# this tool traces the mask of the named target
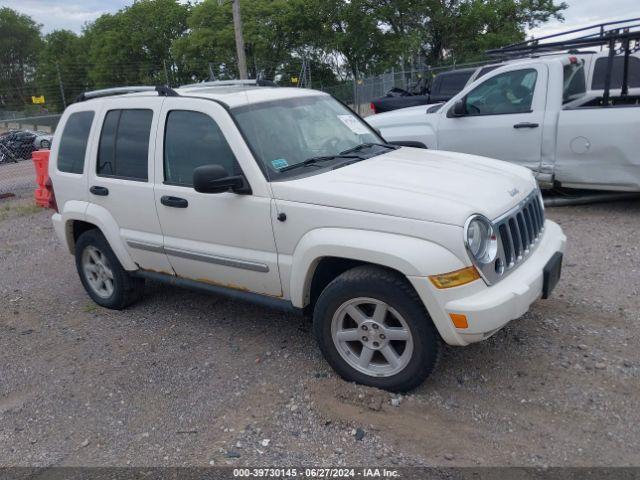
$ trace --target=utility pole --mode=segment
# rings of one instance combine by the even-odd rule
[[[232,11],[235,34],[235,39],[238,61],[238,68],[240,79],[247,79],[247,69],[243,36],[242,29],[242,24],[240,8],[240,0],[232,0]]]
[[[56,63],[56,67],[57,75],[59,83],[60,90],[62,103],[63,103],[63,106],[66,110],[66,102],[63,84],[61,75],[59,65],[60,64]]]

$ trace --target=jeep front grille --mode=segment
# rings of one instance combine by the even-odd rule
[[[501,248],[499,254],[503,260],[505,268],[505,273],[519,264],[532,252],[544,229],[544,211],[538,191],[537,189],[514,209],[510,211],[502,217],[494,221],[494,225],[498,229]]]

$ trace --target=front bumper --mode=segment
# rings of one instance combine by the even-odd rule
[[[487,286],[481,279],[465,285],[448,289],[438,289],[425,277],[408,277],[425,305],[444,341],[452,345],[467,345],[487,338],[512,320],[520,317],[528,311],[531,304],[542,296],[543,280],[543,268],[556,252],[565,252],[566,237],[559,226],[547,219],[543,236],[535,251],[514,271],[495,285]],[[468,328],[455,328],[448,314],[461,314],[467,316]]]

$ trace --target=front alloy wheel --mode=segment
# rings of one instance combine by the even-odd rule
[[[363,265],[346,271],[333,280],[321,293],[315,305],[313,319],[315,336],[320,348],[328,362],[340,376],[346,380],[393,391],[407,391],[421,384],[433,370],[439,354],[439,336],[425,308],[414,289],[405,277],[398,272],[372,265]]]
[[[347,301],[338,308],[332,319],[332,338],[335,346],[342,358],[355,369],[369,376],[386,377],[391,376],[403,370],[408,364],[413,352],[413,341],[411,332],[406,321],[398,312],[383,301],[371,298],[358,297]]]

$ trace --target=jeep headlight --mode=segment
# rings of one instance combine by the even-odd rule
[[[498,252],[498,246],[497,235],[491,222],[486,218],[480,215],[474,215],[467,220],[464,231],[466,247],[471,256],[473,261],[480,266],[494,262]]]

